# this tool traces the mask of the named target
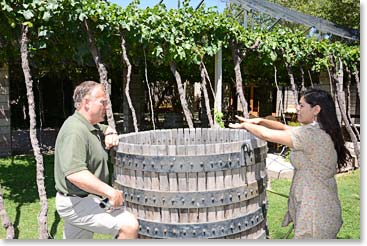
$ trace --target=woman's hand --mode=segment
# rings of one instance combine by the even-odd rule
[[[260,125],[261,119],[262,118],[257,118],[247,119],[243,117],[236,115],[235,117],[241,122],[239,123],[230,123],[229,126],[230,128],[239,129],[246,129],[246,125],[249,124],[251,124]]]
[[[260,125],[260,121],[261,123],[262,118],[257,118],[247,119],[243,117],[236,115],[234,116],[241,122],[245,122],[255,124]]]
[[[236,129],[245,129],[244,125],[247,123],[229,123],[229,125],[227,125],[231,128]]]

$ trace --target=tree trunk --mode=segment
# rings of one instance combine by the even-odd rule
[[[138,132],[138,128],[137,121],[136,113],[129,93],[131,74],[131,67],[132,67],[127,55],[126,46],[125,36],[122,30],[121,33],[121,43],[123,60],[127,68],[126,83],[125,89],[125,93],[128,103],[130,109],[132,114],[133,119],[133,123],[135,132]]]
[[[176,65],[174,61],[171,61],[170,64],[170,68],[176,80],[178,91],[182,108],[189,128],[194,128],[194,125],[192,119],[192,115],[188,107],[187,100],[186,100],[184,91],[180,74],[179,73],[176,68]]]
[[[5,208],[2,191],[0,185],[0,214],[3,228],[6,230],[6,239],[14,239],[14,228],[12,223],[10,220]]]
[[[99,74],[101,84],[104,86],[106,93],[107,104],[108,106],[106,111],[107,117],[108,125],[114,129],[116,128],[116,125],[114,119],[111,101],[110,98],[110,84],[108,83],[107,74],[107,70],[105,66],[101,61],[101,58],[98,50],[95,44],[95,40],[94,35],[91,29],[89,27],[88,22],[85,18],[84,22],[84,28],[88,35],[88,45]]]
[[[341,61],[338,62],[338,66],[336,66],[335,61],[334,63],[332,59],[332,65],[333,63],[335,69],[334,80],[336,84],[336,96],[340,110],[342,118],[345,124],[346,129],[350,136],[352,140],[354,147],[354,151],[356,155],[358,166],[360,166],[360,147],[359,147],[357,139],[352,129],[348,120],[345,108],[346,108],[344,95],[343,92],[343,65]]]
[[[306,91],[305,83],[304,72],[303,68],[301,67],[300,66],[301,76],[301,91],[302,93]]]
[[[358,130],[354,123],[352,122],[351,115],[351,101],[350,94],[351,96],[350,87],[352,79],[352,75],[351,72],[347,66],[346,67],[347,77],[346,94],[345,99],[346,97],[346,114],[349,122],[351,122],[351,124],[355,133],[357,136],[357,140],[360,140],[360,135]]]
[[[208,93],[206,86],[206,71],[205,64],[202,62],[201,61],[200,66],[201,76],[202,82],[201,86],[203,91],[205,104],[207,116],[208,118],[210,127],[213,128],[214,126],[213,117],[212,119],[210,104]]]
[[[149,83],[148,77],[147,66],[147,62],[145,48],[143,49],[144,53],[144,57],[145,71],[145,78],[147,86],[148,91],[149,103],[150,103],[151,119],[153,127],[153,130],[157,129],[156,128],[155,124],[154,107],[152,99],[151,90]]]
[[[293,73],[288,63],[286,61],[285,63],[286,69],[290,80],[291,86],[292,91],[294,95],[296,105],[298,105],[298,92],[295,84],[294,77]]]
[[[311,88],[315,87],[314,86],[312,78],[310,71],[311,70],[306,70],[308,71],[309,79],[310,77]]]
[[[357,89],[359,98],[361,98],[360,95],[360,82],[359,75],[359,71],[356,65],[354,65],[354,72],[353,72],[357,86]]]
[[[208,73],[206,67],[204,63],[202,61],[204,72],[205,77],[208,82],[209,85],[212,93],[212,96],[215,97],[215,92],[212,84]]]
[[[48,206],[46,192],[44,182],[44,168],[43,157],[40,150],[39,144],[36,133],[36,118],[34,96],[33,90],[32,86],[33,82],[31,77],[29,64],[28,59],[28,26],[22,25],[22,34],[20,42],[21,46],[20,48],[21,54],[22,67],[25,79],[28,100],[30,123],[30,138],[36,161],[37,178],[36,182],[37,182],[38,191],[40,200],[41,210],[38,217],[39,233],[39,239],[47,239],[48,237],[47,215],[48,211]]]
[[[281,93],[280,102],[280,109],[281,117],[283,121],[284,124],[286,124],[285,116],[283,110],[284,105],[283,104],[283,96]],[[280,89],[278,85],[277,78],[277,69],[275,65],[273,66],[274,68],[274,80],[277,90],[277,95],[278,93],[279,91],[280,93]]]
[[[231,45],[232,49],[232,56],[234,64],[234,68],[236,81],[236,91],[239,97],[241,105],[243,109],[243,115],[245,118],[249,118],[248,108],[248,104],[246,100],[243,92],[243,88],[242,83],[243,83],[242,78],[240,66],[242,60],[240,56],[240,51],[235,42],[236,41],[232,41]]]

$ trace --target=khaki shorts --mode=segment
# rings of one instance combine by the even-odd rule
[[[63,239],[93,239],[93,233],[108,234],[112,235],[112,237],[116,237],[123,225],[124,221],[123,217],[125,212],[128,213],[124,208],[116,209],[110,212],[108,212],[99,206],[101,200],[98,196],[90,195],[84,198],[67,196],[57,193],[56,196],[56,209],[60,217],[64,219],[64,230]]]

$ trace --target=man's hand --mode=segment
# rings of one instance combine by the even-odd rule
[[[118,145],[119,141],[119,137],[116,131],[116,130],[109,126],[108,127],[104,133],[105,137],[105,145],[106,149],[110,149],[110,148]]]
[[[117,208],[121,207],[123,203],[123,199],[122,192],[116,189],[106,198],[108,198],[108,202],[111,206],[113,208]]]

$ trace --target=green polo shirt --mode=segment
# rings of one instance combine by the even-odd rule
[[[66,176],[84,170],[88,170],[101,180],[104,182],[108,183],[109,179],[108,162],[108,154],[105,148],[104,141],[104,132],[108,126],[100,124],[93,125],[83,116],[77,110],[75,113],[66,120],[62,126],[58,134],[55,145],[54,166],[55,187],[57,191],[65,194],[76,195],[87,195],[88,193],[74,185],[66,179]]]

